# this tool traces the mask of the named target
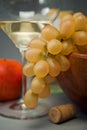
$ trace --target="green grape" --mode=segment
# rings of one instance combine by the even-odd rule
[[[25,64],[23,68],[23,74],[26,76],[33,76],[34,74],[33,67],[34,69],[34,63],[30,62],[29,62]]]
[[[38,95],[33,93],[31,89],[27,90],[27,91],[24,96],[24,104],[29,108],[35,108],[38,103]]]
[[[68,20],[63,20],[65,21],[61,22],[60,27],[60,32],[61,38],[65,40],[66,39],[70,38],[73,33],[74,33],[75,29],[75,24],[73,20],[71,19],[66,19]]]
[[[40,78],[44,78],[49,72],[49,66],[47,62],[48,61],[42,60],[41,60],[37,62],[34,67],[34,73],[36,76],[36,77]]]
[[[74,13],[73,17],[75,22],[75,29],[76,31],[81,30],[85,30],[85,26],[87,25],[87,20],[86,16],[82,13],[80,12],[76,12],[78,13]]]
[[[56,55],[55,57],[60,65],[61,72],[62,71],[67,71],[70,67],[70,63],[68,58],[66,58],[66,56],[59,54],[61,55]]]
[[[46,41],[39,38],[34,38],[29,44],[30,47],[33,48],[41,49],[43,52],[44,54],[46,51],[47,42]]]
[[[47,98],[50,94],[50,88],[47,84],[39,95],[40,98]]]
[[[76,32],[72,35],[72,37],[73,43],[77,45],[82,46],[87,44],[87,32],[85,31],[78,31]]]
[[[59,40],[55,39],[54,39],[50,41],[49,41],[47,45],[47,49],[49,53],[54,55],[59,54],[62,50],[62,44]]]
[[[27,60],[28,61],[36,63],[37,61],[41,60],[44,56],[43,52],[39,49],[35,48],[29,48],[25,53],[25,57]]]
[[[62,44],[63,48],[61,52],[62,55],[69,55],[73,50],[73,44],[71,39],[69,39],[62,42]]]
[[[60,37],[60,33],[59,32],[55,27],[51,25],[48,25],[44,27],[41,32],[42,35],[45,40],[49,41],[53,39],[59,38]]]
[[[49,57],[48,56],[47,61],[49,65],[49,75],[52,75],[50,76],[55,77],[59,75],[60,73],[60,66],[57,60],[53,57]]]
[[[41,78],[34,77],[31,82],[30,87],[33,93],[38,94],[40,94],[46,85],[46,83],[45,79]]]

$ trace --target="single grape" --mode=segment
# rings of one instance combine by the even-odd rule
[[[70,38],[75,31],[75,24],[73,20],[71,19],[67,19],[69,20],[63,20],[65,21],[61,22],[60,27],[60,32],[61,38],[65,40],[66,39]]]
[[[55,57],[60,65],[60,70],[63,71],[67,71],[70,67],[70,63],[68,58],[65,57],[67,56],[64,56],[60,54],[61,55],[56,55]]]
[[[23,74],[26,76],[33,76],[34,74],[33,67],[34,69],[34,63],[30,62],[26,63],[23,67]]]
[[[49,53],[55,55],[60,53],[61,52],[63,47],[62,48],[62,44],[59,40],[55,39],[52,39],[54,40],[49,41],[47,45],[47,49]]]
[[[60,33],[59,32],[55,27],[51,25],[48,25],[44,27],[41,32],[42,35],[45,40],[49,41],[53,39],[59,38],[60,37]]]
[[[42,78],[46,76],[49,72],[49,66],[47,62],[48,61],[42,60],[41,60],[37,62],[34,67],[34,73],[38,78]]]
[[[76,32],[72,35],[73,43],[77,45],[82,46],[87,44],[87,32],[85,31],[78,31]]]
[[[33,93],[38,94],[40,94],[46,85],[46,83],[45,79],[41,78],[34,77],[31,82],[30,87]]]
[[[71,39],[67,39],[69,40],[64,40],[62,43],[63,48],[61,52],[62,55],[69,55],[73,50],[73,44]]]
[[[44,54],[46,52],[46,48],[47,42],[46,41],[39,38],[35,38],[32,40],[31,41],[29,44],[30,47],[33,48],[41,49],[43,52]]]
[[[49,75],[53,76],[51,77],[55,77],[58,76],[60,73],[60,66],[58,62],[55,58],[49,57],[48,56],[47,61],[49,65]]]
[[[39,95],[40,98],[47,98],[50,94],[50,88],[47,84]]]
[[[76,31],[81,30],[85,30],[85,26],[87,25],[87,20],[86,16],[82,13],[80,12],[76,12],[78,13],[74,13],[73,16],[75,23],[75,29]]]
[[[31,108],[35,108],[37,106],[38,102],[38,95],[33,93],[31,89],[27,90],[27,91],[24,96],[24,103],[27,107],[31,109]]]
[[[25,53],[25,59],[26,57],[27,61],[34,62],[34,63],[40,60],[44,57],[43,53],[40,49],[34,48],[29,48]]]

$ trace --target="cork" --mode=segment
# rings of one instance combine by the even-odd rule
[[[60,123],[66,121],[75,117],[76,115],[76,109],[74,105],[72,104],[64,104],[66,105],[61,105],[53,107],[50,109],[48,114],[49,116],[50,121],[54,123]]]

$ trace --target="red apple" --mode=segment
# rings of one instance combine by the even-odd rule
[[[0,101],[8,101],[16,99],[20,97],[22,88],[22,67],[20,63],[18,61],[10,59],[0,59]]]

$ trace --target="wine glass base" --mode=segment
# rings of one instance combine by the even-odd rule
[[[20,101],[5,103],[0,105],[0,115],[5,117],[17,119],[30,119],[39,118],[47,115],[48,113],[49,107],[47,103],[39,102],[39,103],[36,108],[32,109],[30,109],[26,108],[26,107],[23,102],[23,100],[20,100]]]

